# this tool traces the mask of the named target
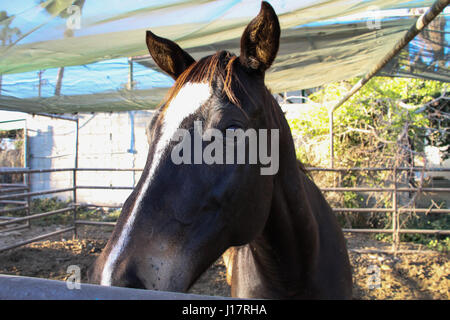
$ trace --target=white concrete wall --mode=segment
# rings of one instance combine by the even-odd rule
[[[151,111],[134,112],[134,120],[135,154],[129,152],[131,144],[131,114],[127,112],[111,113],[79,114],[79,143],[78,168],[143,168],[147,157],[148,145],[146,133],[146,128],[153,114]],[[74,168],[75,154],[75,122],[38,116],[28,118],[29,167],[34,168]],[[120,172],[86,171],[77,173],[77,185],[88,186],[135,186],[141,173]],[[77,191],[77,202],[114,205],[123,203],[132,190],[90,190],[82,189]],[[33,174],[32,179],[32,190],[37,191],[60,188],[72,187],[72,172],[57,172],[53,173]],[[72,199],[72,192],[57,194],[62,199]]]
[[[62,168],[73,167],[74,163],[73,151],[75,146],[74,132],[75,126],[73,122],[58,120],[53,120],[49,118],[36,116],[36,117],[29,116],[27,120],[28,152],[28,167],[35,169]],[[53,173],[31,174],[31,189],[33,192],[59,188],[64,188],[71,187],[72,183],[72,177],[70,172],[63,172],[59,173]],[[71,197],[71,193],[54,194],[63,198]]]

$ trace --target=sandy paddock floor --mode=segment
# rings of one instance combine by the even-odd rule
[[[368,235],[354,235],[346,234],[350,257],[353,270],[353,299],[449,299],[450,271],[449,254],[434,252],[392,255],[388,254],[360,253],[353,252],[352,249],[390,249],[389,244],[373,240]],[[51,239],[34,243],[15,249],[0,253],[0,273],[7,274],[62,280],[67,279],[69,275],[66,271],[69,265],[78,265],[81,270],[82,282],[86,282],[86,271],[105,245],[111,229],[107,227],[86,227],[80,227],[78,239],[72,239],[72,233],[55,236]],[[223,261],[219,258],[200,278],[188,292],[209,295],[230,296],[230,289],[226,282],[226,271]],[[34,227],[28,230],[14,231],[7,233],[0,233],[0,247],[55,230],[58,226]],[[402,244],[401,249],[421,249],[419,245],[409,244]]]

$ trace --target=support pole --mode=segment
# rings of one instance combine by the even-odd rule
[[[418,34],[433,20],[443,11],[450,2],[450,0],[437,0],[427,11],[418,18],[416,22],[407,32],[383,58],[355,85],[351,89],[339,102],[330,109],[329,115],[330,129],[333,125],[333,120],[332,116],[335,110],[343,104],[358,91],[379,71],[394,57]],[[334,152],[333,147],[334,139],[332,130],[330,130],[330,147],[331,167],[333,167],[334,159]]]
[[[334,119],[333,110],[330,110],[329,115],[329,126],[330,144],[330,167],[333,168],[334,168]]]
[[[28,160],[28,131],[27,120],[25,120],[23,135],[24,142],[23,146],[24,150],[24,168],[28,168],[29,161]],[[24,183],[27,186],[26,193],[30,193],[31,191],[31,174],[27,173],[23,174]],[[26,216],[32,215],[31,214],[31,197],[27,195],[27,208],[25,212]],[[28,220],[26,223],[27,228],[30,228],[30,223]]]
[[[78,115],[76,119],[75,142],[75,151],[73,175],[73,229],[73,234],[74,238],[77,238],[77,223],[76,225],[77,217],[77,174],[78,164],[79,142],[79,120]]]
[[[398,208],[398,204],[397,195],[398,191],[397,176],[397,167],[394,167],[393,172],[393,187],[394,189],[392,195],[392,238],[392,251],[393,251],[395,255],[398,249],[399,241],[399,227]]]
[[[38,71],[38,97],[41,98],[42,86],[42,78],[43,70],[39,70],[41,71]]]
[[[128,59],[129,68],[128,77],[128,82],[127,84],[128,90],[133,90],[134,84],[133,64],[133,60],[130,56]]]

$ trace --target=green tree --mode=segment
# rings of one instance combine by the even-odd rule
[[[449,116],[448,103],[449,99],[444,83],[418,79],[376,77],[334,112],[334,130],[335,166],[347,168],[352,167],[371,167],[416,166],[427,165],[424,150],[426,146],[439,146],[443,150],[448,147]],[[300,110],[297,116],[288,119],[296,144],[297,157],[306,165],[314,167],[325,167],[329,165],[329,123],[328,110],[348,92],[358,79],[328,84],[308,97],[314,102],[304,107],[304,113]],[[363,186],[372,187],[392,187],[392,172],[351,172],[339,174],[322,172],[312,174],[315,180],[322,187],[336,185],[347,187]],[[352,192],[338,193],[326,192],[326,197],[333,207],[375,207],[388,208],[392,206],[392,199],[390,193],[356,193]],[[349,214],[339,214],[341,223],[348,227],[356,227],[389,228],[391,224],[391,214],[364,213],[359,215]],[[399,183],[406,186],[410,185],[418,187],[426,181],[419,181],[412,172],[403,172],[397,176]],[[413,204],[417,193],[410,195],[403,193],[399,199],[399,205],[406,207]],[[405,220],[399,221],[404,226],[418,224],[418,217],[403,215]],[[440,218],[425,217],[431,226],[435,226],[446,222]]]
[[[386,165],[399,165],[406,160],[405,151],[419,157],[426,144],[432,143],[429,138],[431,133],[436,131],[433,127],[433,114],[427,109],[445,90],[445,84],[435,81],[426,81],[418,79],[396,78],[386,78],[378,77],[370,81],[334,113],[335,149],[338,166],[373,166],[382,163]],[[295,118],[288,119],[294,136],[301,138],[297,148],[297,153],[301,161],[314,166],[323,166],[327,164],[329,157],[328,148],[318,158],[311,154],[310,150],[302,144],[317,145],[323,142],[329,143],[329,124],[328,111],[331,106],[342,98],[359,79],[328,84],[309,97],[316,104],[308,108],[308,112]],[[445,125],[440,128],[438,140],[444,140],[448,138],[448,129]]]

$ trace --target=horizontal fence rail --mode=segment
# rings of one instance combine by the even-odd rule
[[[132,190],[135,188],[131,186],[76,186],[77,189],[101,189],[118,190]]]
[[[28,205],[17,207],[5,209],[0,209],[0,214],[3,214],[13,212],[25,210],[29,209],[29,206]],[[0,216],[0,219],[4,218]]]
[[[80,225],[88,225],[105,226],[115,226],[116,224],[116,222],[108,222],[100,221],[82,220],[77,220],[76,219],[75,224]]]
[[[38,236],[27,240],[16,243],[15,244],[0,248],[0,252],[1,252],[19,247],[28,244],[42,240],[58,235],[62,234],[67,232],[74,231],[75,227],[71,226],[73,227],[70,227],[58,230]]]
[[[404,172],[450,172],[450,168],[399,167],[379,167],[329,168],[307,167],[307,172],[333,172],[337,173],[360,172],[390,172],[394,173],[393,186],[387,187],[321,187],[322,192],[363,192],[391,193],[395,204],[390,208],[332,208],[335,213],[387,213],[392,215],[393,224],[392,228],[385,229],[351,228],[343,228],[343,232],[356,233],[384,233],[393,234],[396,238],[400,234],[412,233],[438,235],[450,235],[450,230],[412,229],[402,229],[396,224],[399,214],[408,212],[449,214],[450,209],[438,208],[399,207],[397,203],[397,195],[402,192],[417,193],[450,193],[450,188],[432,187],[399,187],[397,181],[397,174]],[[73,211],[73,223],[71,227],[27,240],[5,248],[0,248],[0,252],[6,250],[66,232],[73,231],[75,236],[77,227],[83,225],[114,227],[115,222],[94,221],[77,219],[76,208],[112,208],[119,209],[122,205],[107,205],[73,202],[66,208],[40,213],[30,214],[30,198],[32,197],[67,192],[73,192],[76,201],[76,190],[133,190],[134,186],[82,185],[77,185],[75,179],[72,187],[39,191],[30,191],[30,185],[23,183],[0,184],[0,205],[9,205],[14,207],[0,209],[0,215],[24,210],[28,211],[26,216],[18,218],[4,217],[0,216],[0,228],[11,224],[13,227],[1,231],[20,229],[29,226],[29,221],[35,219]],[[39,169],[15,168],[0,168],[0,175],[9,174],[21,174],[25,175],[58,172],[70,172],[74,175],[78,172],[142,172],[143,168],[61,168]],[[24,223],[26,221],[27,225],[14,226],[14,224]],[[399,242],[394,241],[393,251]]]
[[[118,287],[113,287],[90,284],[70,282],[18,276],[4,275],[0,275],[0,300],[239,300],[234,298],[181,293]]]
[[[391,212],[395,211],[394,209],[390,208],[333,208],[334,213],[335,212],[356,212],[354,213],[361,212]],[[430,209],[418,208],[398,208],[397,211],[400,212],[406,212],[427,213],[450,213],[450,209],[428,208]]]
[[[76,186],[72,186],[67,188],[61,188],[49,190],[35,191],[30,191],[31,189],[29,176],[32,174],[37,174],[59,172],[75,172],[74,168],[29,169],[27,168],[6,168],[2,167],[0,170],[0,175],[20,174],[24,176],[23,180],[27,183],[0,183],[0,205],[7,205],[10,207],[4,207],[0,209],[1,215],[17,212],[25,212],[25,216],[18,217],[0,216],[0,232],[9,232],[29,228],[31,220],[39,219],[60,214],[71,212],[75,213],[76,207],[70,202],[66,208],[45,212],[31,213],[31,197],[42,196],[67,192],[76,192]],[[46,239],[69,232],[76,232],[75,223],[72,226],[44,234],[0,248],[0,252],[6,251],[38,241]]]
[[[26,205],[27,203],[27,201],[13,200],[0,200],[0,204],[11,204]]]
[[[2,222],[0,222],[0,226],[9,225],[7,224],[12,224],[25,221],[29,221],[29,220],[41,218],[66,212],[73,211],[73,208],[69,207],[70,208],[65,208],[47,212],[35,214],[20,218],[14,218],[13,220]]]
[[[2,190],[2,188],[8,188],[21,187],[28,188],[28,185],[19,183],[15,184],[17,183],[0,183],[0,190]]]
[[[8,187],[10,188],[4,187],[0,187],[0,194],[5,193],[15,192],[20,191],[28,190],[30,188],[26,187]]]
[[[443,168],[441,167],[437,168],[433,167],[429,168],[419,167],[363,167],[341,168],[329,168],[309,167],[304,168],[308,171],[321,171],[338,172],[361,171],[391,171],[395,170],[400,171],[413,171],[436,172],[450,172],[450,168]]]
[[[17,168],[7,168],[4,167],[0,168],[0,175],[7,174],[29,174],[42,173],[59,172],[72,171],[76,171],[79,169],[73,168],[57,168],[41,169],[37,169]]]
[[[320,189],[324,192],[395,192],[393,191],[402,192],[450,192],[450,188],[396,188],[398,189],[391,188],[375,188],[353,187],[336,187],[334,188],[322,188]]]
[[[0,196],[0,200],[7,199],[13,199],[22,198],[30,196],[37,196],[50,194],[66,192],[73,191],[76,189],[74,188],[59,188],[61,189],[45,190],[46,191],[31,192],[15,194],[12,194]]]

